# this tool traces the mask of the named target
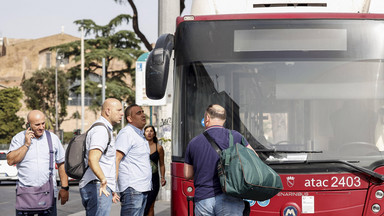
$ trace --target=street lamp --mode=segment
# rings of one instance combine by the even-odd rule
[[[58,131],[58,76],[57,78],[58,71],[58,67],[64,67],[62,55],[60,54],[58,49],[56,52],[56,59],[55,76],[55,132],[57,135]]]
[[[103,90],[101,90],[102,92],[102,97],[101,104],[103,104],[105,100],[105,91],[107,88],[107,86],[105,84],[105,79],[103,83],[104,84],[100,84],[100,83],[96,86],[101,89]]]

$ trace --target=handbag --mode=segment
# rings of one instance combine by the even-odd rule
[[[41,186],[24,187],[17,185],[16,190],[16,209],[20,211],[40,211],[49,209],[53,205],[54,199],[53,183],[52,179],[53,171],[53,151],[52,140],[50,132],[46,131],[50,154],[49,166],[50,172],[48,181]]]
[[[243,136],[241,143],[233,144],[233,138],[232,131],[229,129],[229,146],[227,149],[221,150],[220,149],[215,141],[206,131],[203,133],[212,146],[219,155],[220,159],[217,168],[222,190],[227,194],[238,198],[261,201],[270,199],[283,189],[281,178],[274,170],[267,165],[250,149],[245,146],[245,141]]]

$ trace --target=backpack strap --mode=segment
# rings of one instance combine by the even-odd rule
[[[207,131],[204,131],[203,133],[206,138],[210,143],[211,145],[220,157],[221,154],[221,151],[214,139],[209,135]]]
[[[88,133],[93,127],[98,126],[104,126],[106,128],[108,135],[109,138],[106,149],[104,150],[103,154],[106,154],[107,151],[110,143],[111,141],[111,137],[110,132],[106,125],[104,123],[100,122],[97,122],[95,123],[90,127],[86,133],[88,134]]]
[[[51,177],[53,174],[53,153],[54,155],[52,140],[50,132],[46,130],[46,134],[48,142],[50,157],[49,165],[50,175]]]

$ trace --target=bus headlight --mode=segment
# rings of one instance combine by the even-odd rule
[[[381,190],[377,190],[375,193],[375,197],[378,199],[382,199],[384,196],[384,192]]]
[[[372,210],[374,213],[378,213],[379,212],[381,208],[379,204],[373,204],[372,206]]]

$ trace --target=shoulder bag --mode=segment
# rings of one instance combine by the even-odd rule
[[[245,145],[244,137],[242,137],[242,142],[234,144],[233,139],[232,131],[229,129],[229,146],[227,149],[221,150],[211,136],[205,130],[204,134],[220,157],[217,168],[221,186],[223,191],[227,194],[236,197],[258,201],[270,199],[283,189],[281,178],[276,172],[262,161],[252,150],[247,148]]]

